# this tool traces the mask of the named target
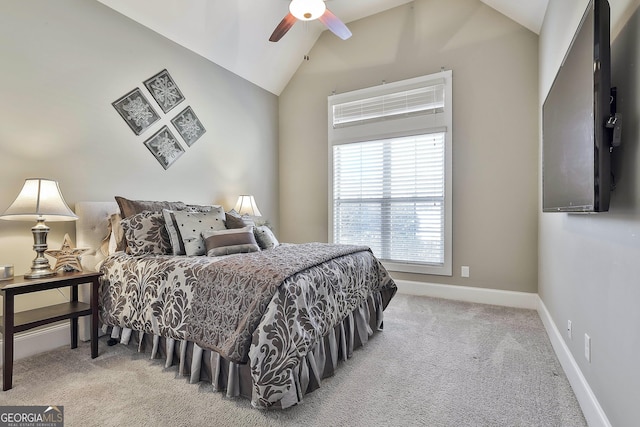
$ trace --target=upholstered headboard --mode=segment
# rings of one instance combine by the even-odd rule
[[[93,270],[99,262],[106,257],[100,250],[101,243],[107,237],[109,230],[108,226],[110,216],[115,213],[119,212],[118,204],[114,201],[110,202],[86,202],[84,201],[75,203],[75,212],[78,217],[76,224],[76,247],[81,248],[90,248],[96,251],[81,256],[81,261],[83,268]]]
[[[107,236],[109,232],[109,219],[112,214],[120,211],[117,202],[84,202],[75,203],[75,212],[78,217],[75,225],[76,229],[76,248],[92,248],[91,252],[82,255],[81,262],[83,269],[88,270],[95,270],[98,263],[106,257],[101,251],[100,248],[102,242]],[[86,316],[79,319],[79,338],[84,341],[90,340],[89,317]],[[79,289],[79,300],[85,302],[90,302],[90,293],[88,285],[82,285]]]

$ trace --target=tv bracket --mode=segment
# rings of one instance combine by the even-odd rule
[[[611,116],[608,119],[605,125],[606,129],[612,129],[612,136],[611,140],[610,153],[616,147],[620,146],[621,142],[621,136],[622,118],[621,113],[617,113],[617,87],[611,88],[610,103]]]

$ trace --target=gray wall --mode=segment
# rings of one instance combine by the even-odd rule
[[[640,311],[637,306],[640,299],[640,164],[638,118],[640,114],[640,13],[637,1],[610,0],[612,16],[612,85],[618,87],[618,109],[623,115],[623,145],[613,153],[613,161],[618,187],[612,195],[610,212],[595,215],[539,214],[539,294],[559,330],[566,331],[568,319],[573,323],[573,339],[563,338],[612,425],[617,426],[636,426],[640,417],[640,371],[637,363],[640,352]],[[540,38],[540,106],[543,102],[588,1],[567,2],[563,0],[550,0]],[[591,336],[592,360],[589,364],[584,356],[584,333]]]
[[[73,208],[75,202],[85,200],[112,200],[115,195],[141,199],[181,200],[193,203],[219,203],[231,208],[239,194],[254,193],[261,211],[277,224],[278,206],[278,98],[267,92],[138,24],[96,1],[78,0],[5,0],[0,3],[0,180],[0,213],[9,206],[27,177],[46,177],[58,180],[66,201]],[[164,68],[168,70],[187,99],[140,136],[134,134],[112,106],[112,102],[135,87],[144,87],[142,82]],[[206,128],[207,132],[178,159],[166,172],[142,143],[186,105],[191,106]],[[34,256],[30,222],[0,221],[0,263],[14,263],[17,276],[26,272]],[[73,223],[51,223],[50,248],[59,248],[65,231],[73,235]],[[18,310],[39,303],[36,297],[17,302]],[[62,298],[56,292],[51,292],[50,299]]]
[[[392,273],[395,278],[410,280],[529,292],[537,292],[537,211],[538,159],[537,60],[538,36],[477,0],[458,0],[452,1],[418,0],[412,3],[348,24],[354,36],[345,42],[327,31],[322,35],[280,97],[280,187],[281,237],[287,241],[328,241],[328,187],[327,98],[334,90],[339,93],[437,72],[443,67],[453,71],[453,277]],[[460,265],[470,265],[470,279],[460,278]]]

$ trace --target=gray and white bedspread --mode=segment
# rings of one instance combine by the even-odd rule
[[[191,341],[206,349],[213,350],[229,361],[250,365],[253,385],[252,404],[259,407],[289,406],[280,401],[292,392],[294,371],[316,343],[365,301],[384,290],[386,297],[385,305],[395,292],[396,286],[382,265],[366,247],[311,243],[295,245],[284,244],[267,251],[221,257],[194,257],[153,255],[133,257],[119,252],[107,258],[100,269],[104,273],[100,299],[100,316],[103,323],[182,341]]]

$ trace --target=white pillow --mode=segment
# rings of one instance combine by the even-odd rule
[[[110,234],[108,246],[108,255],[115,253],[117,250],[117,244],[116,237],[114,232],[111,232]]]

